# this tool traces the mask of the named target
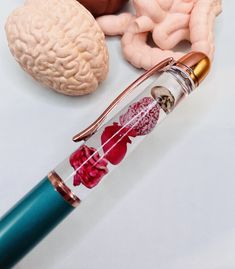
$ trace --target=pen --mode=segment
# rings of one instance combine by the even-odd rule
[[[99,183],[108,176],[111,172],[143,138],[156,128],[163,119],[186,97],[198,86],[208,73],[210,66],[210,60],[206,55],[200,52],[190,52],[177,61],[171,58],[167,58],[142,75],[122,92],[89,127],[73,137],[74,142],[82,142],[73,153],[56,167],[0,219],[0,269],[10,268],[14,265],[23,257],[55,227],[76,208]],[[152,79],[139,95],[132,100],[110,119],[106,120],[112,110],[125,99],[125,97],[149,80]],[[158,72],[162,73],[157,77]]]

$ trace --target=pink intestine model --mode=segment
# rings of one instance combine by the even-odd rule
[[[134,15],[130,13],[122,13],[119,15],[108,15],[97,18],[98,23],[106,35],[122,35],[121,41],[123,53],[125,57],[130,63],[139,68],[149,69],[157,63],[167,57],[173,57],[178,60],[184,53],[171,51],[181,40],[188,40],[191,44],[191,49],[195,51],[200,51],[206,53],[212,60],[214,52],[213,31],[214,22],[215,18],[222,10],[221,0],[133,0],[132,2],[136,12]],[[150,32],[152,39],[156,46],[153,47],[146,43]]]

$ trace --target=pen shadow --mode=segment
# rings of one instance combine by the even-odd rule
[[[169,116],[168,120],[160,124],[159,128],[145,138],[134,151],[130,153],[129,157],[122,162],[118,169],[113,170],[107,179],[105,178],[86,200],[80,204],[78,208],[42,242],[26,257],[22,260],[16,268],[32,268],[32,264],[35,268],[52,268],[53,264],[64,257],[70,255],[74,255],[74,248],[83,241],[94,228],[97,225],[118,205],[120,200],[125,196],[142,181],[146,179],[151,170],[156,168],[163,159],[165,155],[169,153],[174,147],[179,145],[183,139],[199,125],[205,115],[209,112],[213,102],[208,105],[207,98],[203,98],[199,95],[185,102],[181,107],[177,108],[175,112]],[[154,159],[148,159],[149,153],[153,148],[156,153]],[[192,106],[201,108],[198,110],[194,109],[190,109]],[[136,167],[132,171],[128,167]],[[47,254],[50,249],[50,255]],[[206,95],[210,95],[210,91]],[[47,257],[44,259],[41,257]]]

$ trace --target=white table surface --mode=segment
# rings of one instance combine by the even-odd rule
[[[15,267],[19,269],[71,269],[75,268],[84,269],[110,268],[117,269],[159,268],[164,269],[199,269],[228,269],[235,268],[235,155],[235,90],[234,86],[235,72],[234,57],[235,35],[235,1],[227,0],[223,2],[223,12],[216,21],[216,52],[212,70],[205,83],[165,120],[157,130],[145,139],[143,143],[115,171],[109,179],[103,181],[81,206]],[[71,140],[72,136],[93,120],[120,91],[140,73],[122,59],[118,37],[108,40],[110,55],[110,70],[108,78],[93,95],[75,98],[67,97],[46,89],[31,79],[15,62],[8,49],[4,29],[4,24],[9,12],[22,3],[22,0],[0,1],[0,122],[0,214],[4,213],[50,170],[76,147]]]

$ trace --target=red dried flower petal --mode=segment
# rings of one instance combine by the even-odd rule
[[[121,161],[124,157],[127,151],[127,143],[131,143],[129,136],[135,137],[136,136],[136,132],[132,129],[123,127],[118,125],[118,123],[114,122],[113,125],[105,127],[105,128],[101,136],[101,141],[104,153],[107,160],[111,163],[115,165],[116,165],[121,162]]]
[[[87,187],[88,188],[92,188],[98,184],[104,175],[108,173],[108,169],[107,168],[108,163],[106,159],[103,157],[101,158],[99,154],[95,148],[89,147],[85,145],[82,145],[82,146],[70,156],[70,162],[71,166],[75,169],[76,173],[74,176],[73,186],[77,186],[81,184],[81,183]]]

